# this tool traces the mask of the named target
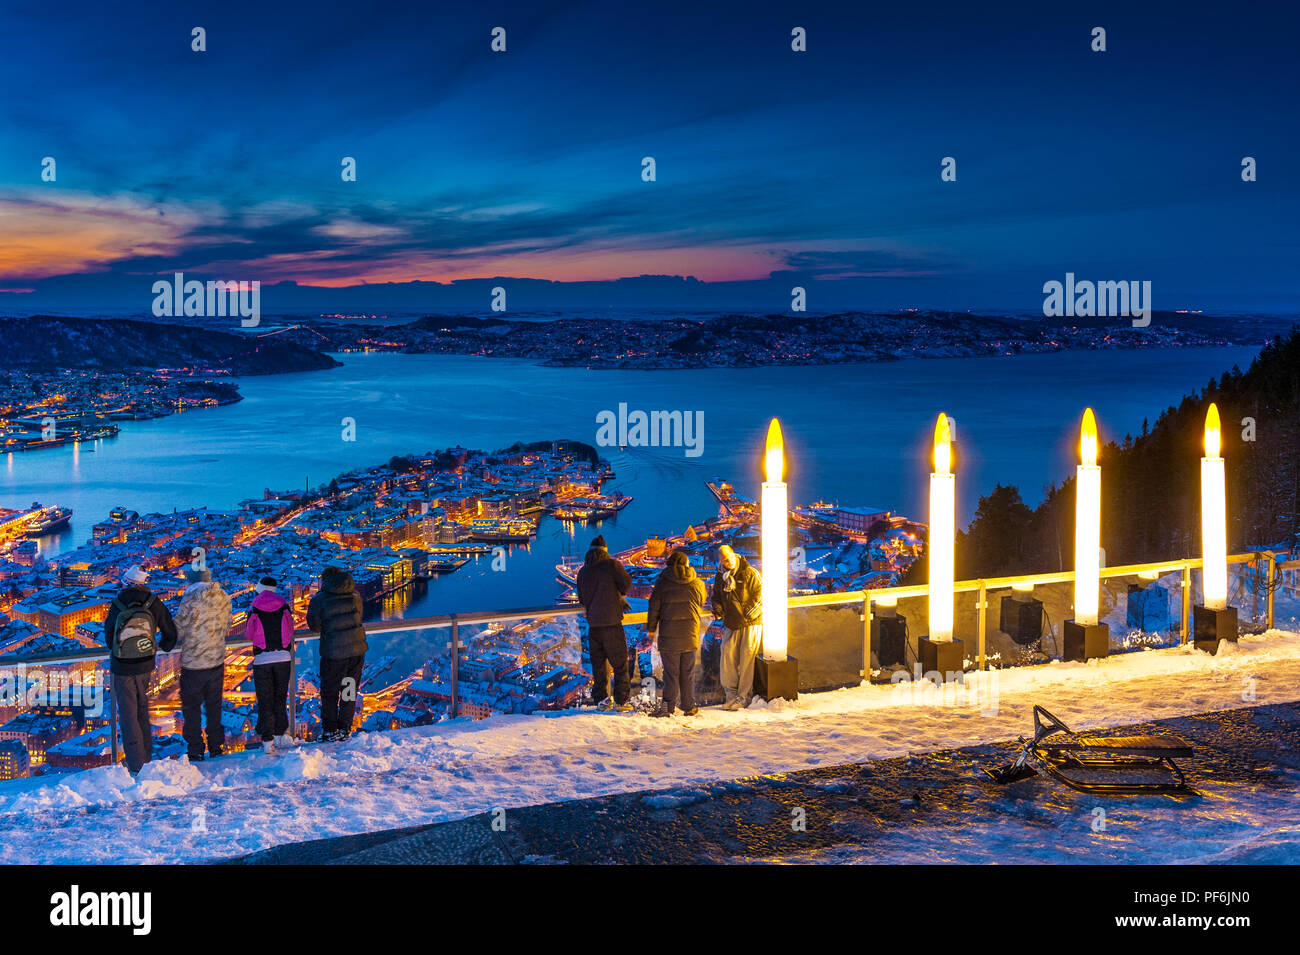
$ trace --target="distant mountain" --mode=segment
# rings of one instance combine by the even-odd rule
[[[684,275],[650,274],[595,281],[562,281],[516,276],[500,276],[444,281],[371,282],[339,287],[302,284],[289,280],[261,283],[261,314],[378,314],[488,311],[498,288],[506,291],[511,314],[542,310],[661,310],[766,312],[788,308],[795,287],[806,288],[809,309],[821,312],[856,310],[887,312],[915,308],[979,311],[985,313],[1042,314],[1044,273],[1038,268],[1025,268],[974,275],[845,275],[816,268],[774,271],[764,278],[707,281]],[[172,278],[171,268],[155,274],[110,271],[67,275],[29,281],[6,277],[0,287],[0,313],[81,313],[108,309],[114,314],[146,314],[154,297],[150,287],[155,278]],[[1202,309],[1220,314],[1264,313],[1296,316],[1294,290],[1241,288],[1217,292],[1197,291],[1168,276],[1154,274],[1160,307]],[[229,275],[186,270],[186,279],[206,280],[229,279]],[[1079,264],[1077,274],[1107,275],[1105,270],[1090,273]]]
[[[524,359],[559,367],[642,369],[817,365],[926,357],[997,356],[1076,349],[1113,349],[1242,344],[1260,345],[1290,325],[1279,318],[1266,321],[1155,312],[1148,327],[1133,327],[1129,318],[1083,319],[1026,318],[928,310],[897,313],[716,314],[692,317],[633,318],[559,317],[546,321],[449,315],[426,316],[407,324],[369,325],[363,321],[333,322],[313,320],[285,329],[283,335],[303,344],[340,351],[364,348]]]
[[[63,368],[119,372],[160,369],[226,370],[233,375],[258,375],[334,368],[341,363],[321,352],[302,344],[180,325],[168,325],[132,320],[41,316],[0,319],[0,370],[50,371]]]

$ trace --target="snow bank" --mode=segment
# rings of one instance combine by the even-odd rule
[[[656,719],[637,713],[574,711],[463,721],[354,737],[343,744],[307,744],[275,757],[252,751],[194,765],[183,759],[150,764],[135,781],[119,765],[64,776],[0,783],[0,862],[167,862],[223,858],[289,842],[443,821],[499,808],[622,792],[657,790],[1014,739],[1029,729],[1031,706],[1040,703],[1078,730],[1300,699],[1300,634],[1276,631],[1243,639],[1235,651],[1211,657],[1190,647],[1135,652],[1088,663],[1061,663],[981,674],[947,699],[929,684],[857,687],[754,706],[740,713],[708,708],[695,718]],[[1272,852],[1273,842],[1248,851]]]

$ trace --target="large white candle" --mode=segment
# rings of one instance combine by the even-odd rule
[[[939,413],[934,438],[934,470],[930,476],[929,544],[928,592],[929,638],[934,641],[951,641],[953,637],[954,617],[954,556],[956,524],[955,507],[955,476],[951,470],[951,432],[946,414]]]
[[[1205,456],[1201,460],[1202,538],[1204,604],[1207,609],[1222,610],[1227,608],[1227,538],[1225,461],[1221,456],[1221,424],[1217,406],[1211,402],[1207,415],[1205,429]]]
[[[788,502],[787,485],[781,479],[783,475],[783,443],[779,422],[774,418],[770,423],[766,443],[765,462],[766,480],[761,487],[761,561],[763,628],[763,657],[769,661],[784,662],[787,658],[788,632]]]
[[[1101,500],[1101,468],[1097,465],[1098,437],[1093,409],[1087,408],[1083,416],[1080,446],[1082,463],[1077,467],[1076,484],[1075,563],[1074,592],[1074,621],[1083,626],[1097,625],[1099,617],[1100,528]]]

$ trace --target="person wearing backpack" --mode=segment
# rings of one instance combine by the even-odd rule
[[[245,633],[253,647],[253,676],[257,707],[256,730],[261,739],[264,751],[271,755],[275,754],[277,741],[284,749],[293,745],[289,734],[288,697],[294,641],[294,627],[292,614],[285,599],[276,592],[277,582],[273,577],[263,577],[255,589],[257,593],[247,619]]]
[[[364,669],[364,659],[368,646],[362,621],[363,603],[350,573],[330,565],[322,571],[320,589],[310,600],[306,615],[308,626],[320,635],[320,675],[322,740],[332,742],[346,740],[350,733]]]
[[[222,756],[225,742],[222,715],[226,645],[232,622],[231,599],[218,583],[212,581],[210,570],[186,567],[185,577],[188,583],[175,619],[181,648],[180,698],[183,717],[183,735],[186,741],[189,759],[193,762],[205,759],[202,719],[206,715],[207,752],[214,757]]]
[[[113,688],[126,765],[132,775],[136,775],[152,756],[152,735],[149,714],[149,685],[158,648],[168,653],[175,647],[178,637],[177,628],[169,611],[148,587],[148,574],[138,565],[133,565],[123,575],[123,587],[111,604],[105,620],[105,639],[110,651],[110,670],[113,676]]]

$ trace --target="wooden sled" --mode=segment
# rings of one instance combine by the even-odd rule
[[[1016,760],[1004,766],[984,769],[995,782],[1006,784],[1039,775],[1046,776],[1080,792],[1112,795],[1192,793],[1183,772],[1174,760],[1193,756],[1191,745],[1177,736],[1086,736],[1075,733],[1041,706],[1034,706],[1035,733],[1031,740],[1020,739],[1023,747]]]

